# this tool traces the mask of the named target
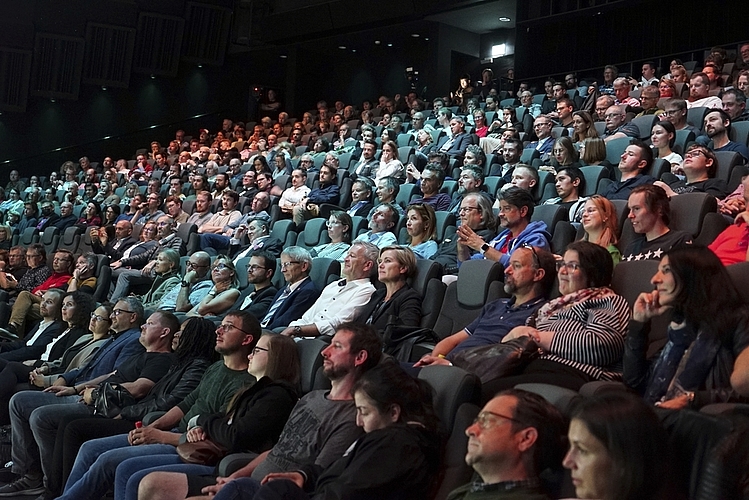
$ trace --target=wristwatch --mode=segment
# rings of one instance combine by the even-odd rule
[[[486,243],[484,243],[479,250],[482,255],[484,255],[486,251],[488,251],[491,247]]]

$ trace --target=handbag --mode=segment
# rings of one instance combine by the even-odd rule
[[[392,356],[399,361],[403,362],[407,362],[411,361],[411,357],[414,346],[418,343],[425,342],[437,343],[439,339],[433,330],[428,328],[401,326],[394,324],[399,319],[394,315],[390,315],[388,323],[383,333],[383,352]]]
[[[179,456],[182,461],[189,464],[197,464],[213,466],[217,464],[228,453],[227,449],[211,440],[207,439],[202,441],[192,442],[187,442],[179,444],[176,449]]]
[[[93,391],[92,395],[94,410],[94,414],[109,418],[113,418],[120,414],[121,410],[125,407],[134,404],[137,400],[124,388],[120,385],[106,382]]]
[[[527,336],[522,336],[506,342],[484,346],[480,346],[460,351],[452,358],[452,364],[478,376],[483,383],[499,378],[517,374],[533,360],[539,356],[538,347],[534,340]]]

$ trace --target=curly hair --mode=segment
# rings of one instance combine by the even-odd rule
[[[179,344],[175,352],[178,359],[178,364],[188,363],[194,359],[199,358],[205,359],[213,362],[218,360],[219,356],[215,349],[216,341],[216,337],[215,333],[216,327],[213,322],[202,317],[195,317],[187,319],[182,325]]]
[[[89,323],[92,311],[93,313],[97,307],[96,303],[91,295],[81,291],[74,291],[64,298],[71,297],[76,306],[75,312],[68,324],[72,327],[87,327]]]

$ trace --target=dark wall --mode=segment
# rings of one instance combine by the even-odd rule
[[[169,141],[177,128],[184,127],[188,135],[196,135],[200,127],[218,130],[224,115],[244,121],[248,114],[248,95],[252,85],[266,85],[285,81],[286,65],[278,56],[261,51],[227,57],[225,65],[221,68],[183,64],[177,78],[151,78],[139,75],[132,75],[129,89],[102,89],[98,86],[82,85],[78,101],[57,100],[54,104],[47,99],[30,98],[26,113],[5,113],[0,116],[0,161],[6,161],[1,167],[0,180],[13,168],[30,169],[23,175],[41,174],[59,166],[63,161],[87,155],[94,161],[100,161],[105,155],[130,158],[138,147],[147,147],[150,140]],[[193,121],[189,118],[203,114],[213,115]],[[64,151],[53,151],[63,147]]]

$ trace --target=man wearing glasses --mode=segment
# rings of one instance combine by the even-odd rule
[[[276,257],[268,252],[254,251],[247,264],[247,274],[249,286],[243,291],[238,300],[240,305],[239,309],[250,313],[257,318],[263,318],[267,313],[278,291],[272,284],[271,281],[276,269]]]
[[[139,328],[143,321],[143,308],[138,300],[130,296],[116,303],[111,317],[113,334],[86,365],[62,374],[46,392],[22,391],[17,400],[11,400],[11,421],[14,428],[12,450],[14,466],[13,471],[23,477],[8,490],[9,485],[0,490],[0,494],[6,492],[5,496],[24,495],[19,491],[34,490],[31,494],[39,494],[43,492],[41,467],[38,449],[29,422],[29,418],[32,412],[40,407],[73,403],[78,404],[80,397],[78,393],[84,391],[87,383],[97,382],[107,377],[127,359],[144,351],[144,347],[139,343],[140,333]],[[45,450],[47,458],[52,456],[52,450]]]
[[[639,137],[639,130],[637,126],[632,123],[625,123],[626,117],[625,105],[614,105],[607,109],[605,117],[606,128],[602,137],[605,143],[614,139],[628,137],[635,138]]]
[[[312,258],[308,251],[301,247],[294,246],[284,249],[281,255],[281,270],[286,281],[286,286],[277,292],[265,316],[260,319],[261,326],[266,329],[285,328],[293,321],[301,317],[304,312],[316,301],[320,294],[320,290],[309,277],[312,264]]]
[[[421,367],[434,364],[451,365],[451,361],[457,353],[466,349],[500,343],[505,335],[517,326],[525,325],[528,318],[534,314],[546,301],[551,291],[556,274],[554,257],[550,252],[529,246],[523,246],[514,251],[505,270],[504,290],[511,298],[502,298],[486,304],[477,318],[470,325],[440,341],[429,354],[423,356],[414,366]]]
[[[694,133],[696,138],[701,136],[702,134],[698,128],[691,125],[687,122],[687,103],[685,100],[678,98],[671,98],[666,101],[664,113],[660,117],[661,120],[667,120],[673,124],[676,131],[683,130],[688,130]]]
[[[709,148],[696,144],[692,144],[684,155],[683,168],[686,179],[682,180],[672,175],[663,174],[664,181],[656,181],[654,184],[664,189],[669,198],[681,194],[693,192],[702,192],[710,194],[718,199],[724,199],[729,191],[726,182],[722,179],[715,178],[715,173],[718,164],[716,156]],[[717,112],[708,114],[717,116]]]
[[[20,290],[11,310],[10,318],[5,328],[0,328],[0,336],[13,339],[25,337],[27,321],[38,321],[42,318],[39,313],[39,306],[45,291],[54,288],[67,288],[69,282],[73,279],[72,274],[75,263],[74,255],[66,250],[59,250],[54,256],[52,273],[41,283],[30,290]],[[27,273],[22,280],[32,272],[36,263],[41,260],[43,263],[46,256],[42,249],[35,248],[33,244],[29,249],[26,256],[31,269]]]
[[[115,262],[121,260],[126,250],[138,243],[136,239],[131,236],[133,228],[131,221],[121,220],[115,223],[115,239],[112,241],[108,241],[108,237],[106,231],[98,228],[91,228],[89,232],[91,241],[91,246],[94,253],[108,256],[111,262]]]
[[[161,297],[157,310],[176,312],[187,312],[196,305],[200,303],[213,286],[209,273],[210,265],[210,257],[206,252],[200,251],[192,254],[186,264],[186,272],[179,285],[174,287]]]
[[[535,121],[533,127],[537,140],[529,143],[525,149],[534,149],[539,152],[542,161],[546,161],[553,147],[554,141],[553,137],[551,135],[553,124],[552,120],[546,115],[540,115]]]
[[[460,487],[448,495],[449,500],[460,500],[466,498],[540,498],[546,497],[538,477],[539,473],[547,468],[558,469],[565,452],[564,439],[566,432],[565,420],[559,411],[539,395],[517,389],[511,389],[500,393],[486,404],[473,423],[464,431],[469,438],[465,460],[482,479]]]
[[[58,427],[63,418],[86,417],[93,415],[93,404],[96,398],[96,389],[100,390],[105,382],[122,386],[137,400],[143,398],[158,381],[165,375],[176,357],[171,351],[173,336],[180,329],[179,320],[170,312],[157,312],[150,316],[145,324],[138,328],[142,322],[143,310],[137,299],[131,297],[115,304],[112,315],[112,328],[115,332],[111,342],[102,346],[92,361],[82,367],[70,384],[64,386],[71,372],[62,375],[62,383],[53,385],[50,392],[23,391],[10,400],[11,421],[14,431],[12,449],[15,471],[22,476],[19,480],[0,488],[0,497],[44,492],[42,478],[52,473],[54,448]],[[108,369],[99,375],[96,367]],[[113,345],[120,345],[122,349],[114,349]],[[86,404],[80,404],[81,397]]]

